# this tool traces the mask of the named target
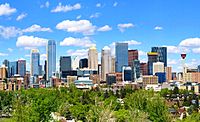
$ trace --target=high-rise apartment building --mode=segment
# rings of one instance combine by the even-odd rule
[[[96,70],[98,70],[98,54],[97,50],[95,46],[93,46],[89,48],[88,55],[88,65],[89,69]]]
[[[157,57],[159,62],[163,62],[165,67],[167,67],[167,47],[152,47],[151,53],[152,52],[157,52],[158,53],[158,57]]]
[[[37,49],[32,49],[31,52],[31,76],[37,76],[40,74],[40,70],[39,72],[40,68],[40,57],[39,50]]]
[[[134,60],[138,60],[138,50],[128,50],[128,65],[132,67],[133,61]]]
[[[46,77],[47,75],[46,79],[49,80],[49,78],[51,78],[56,71],[56,42],[53,40],[49,40],[47,46],[47,70]]]
[[[111,51],[109,47],[107,46],[106,46],[102,49],[101,56],[101,63],[102,67],[100,68],[102,68],[101,72],[102,71],[101,75],[103,76],[101,77],[103,81],[106,81],[106,74],[111,73],[112,62],[111,61],[112,57],[111,56]]]
[[[124,66],[128,66],[128,43],[115,43],[115,58],[116,56],[115,61],[115,71],[118,72],[122,72],[122,67]]]
[[[23,77],[25,76],[26,72],[26,60],[22,59],[19,59],[18,62],[18,74]]]

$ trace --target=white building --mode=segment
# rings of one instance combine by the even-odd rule
[[[89,69],[98,70],[98,54],[97,50],[95,46],[94,46],[90,47],[90,48],[88,52],[88,67]]]
[[[164,63],[162,62],[156,62],[154,63],[153,64],[153,75],[155,75],[155,73],[160,72],[164,72]]]
[[[107,73],[111,73],[112,61],[111,63],[112,60],[110,48],[107,46],[106,46],[102,49],[101,56],[101,67],[102,71],[101,69],[102,74],[101,72],[102,77],[101,77],[103,81],[106,81],[106,75]]]

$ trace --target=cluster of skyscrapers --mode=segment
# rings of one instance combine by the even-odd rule
[[[147,53],[148,58],[148,62],[140,62],[139,58],[138,49],[128,49],[128,43],[115,43],[115,54],[116,55],[112,56],[110,47],[106,46],[101,50],[101,59],[99,64],[98,59],[98,52],[95,46],[90,47],[88,50],[88,57],[80,59],[76,57],[66,56],[60,56],[59,64],[59,71],[56,71],[56,42],[53,40],[49,40],[46,47],[47,57],[45,61],[44,68],[40,63],[40,54],[38,49],[32,49],[30,56],[30,66],[31,64],[30,72],[26,70],[26,60],[22,59],[16,61],[12,61],[4,60],[2,67],[0,69],[0,79],[3,80],[7,78],[18,77],[26,77],[26,81],[24,81],[28,85],[41,84],[45,87],[51,87],[55,85],[57,81],[62,82],[73,82],[77,85],[87,85],[102,84],[100,83],[111,85],[115,83],[128,83],[141,82],[144,84],[156,84],[161,83],[172,80],[192,80],[188,78],[191,74],[190,69],[184,67],[182,68],[187,70],[180,73],[176,73],[172,72],[172,67],[167,67],[167,47],[152,47],[150,52]],[[199,77],[200,74],[195,74],[194,71],[192,75]],[[60,79],[55,81],[55,78]],[[199,79],[193,79],[198,81]]]

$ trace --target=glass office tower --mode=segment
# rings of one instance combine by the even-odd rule
[[[116,43],[115,46],[115,57],[116,55],[115,64],[115,71],[118,72],[122,72],[122,67],[124,66],[128,66],[128,43]]]
[[[49,78],[51,78],[56,71],[56,42],[54,40],[50,40],[48,41],[47,50],[47,76],[46,74],[47,78],[45,79],[49,80]]]
[[[18,62],[18,74],[23,77],[25,76],[26,72],[26,60],[22,59],[19,59]]]
[[[37,76],[40,74],[40,70],[39,72],[40,68],[40,57],[39,50],[37,49],[32,49],[31,52],[31,76]]]
[[[151,53],[152,52],[157,52],[158,54],[158,58],[157,56],[158,60],[157,58],[158,62],[163,62],[164,63],[164,67],[167,67],[167,47],[152,47]]]

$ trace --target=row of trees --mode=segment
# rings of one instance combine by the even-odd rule
[[[1,91],[0,94],[1,102],[0,100],[0,105],[1,114],[6,113],[9,115],[12,115],[11,120],[18,122],[45,122],[51,120],[50,112],[56,112],[68,119],[72,119],[93,122],[105,122],[109,120],[120,122],[144,122],[148,121],[161,122],[170,122],[171,118],[164,100],[160,95],[152,91],[147,91],[143,90],[133,91],[128,88],[117,91],[115,93],[112,91],[106,91],[96,90],[84,91],[77,89],[73,85],[68,88],[52,89],[34,89],[24,90],[12,92],[7,92]],[[122,97],[122,101],[118,100]]]

